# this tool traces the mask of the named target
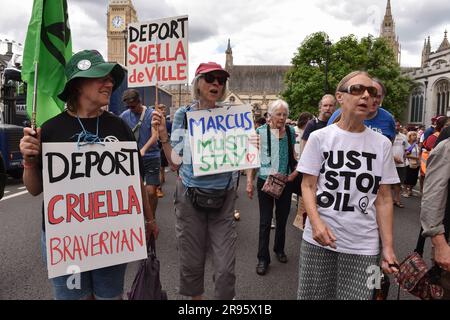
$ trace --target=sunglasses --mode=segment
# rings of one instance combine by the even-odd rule
[[[208,73],[207,73],[203,75],[203,77],[207,83],[211,84],[212,83],[217,79],[219,85],[223,85],[226,83],[227,79],[227,77],[220,76],[216,76],[212,74]]]
[[[347,93],[357,96],[358,95],[363,95],[365,91],[367,91],[371,97],[377,97],[378,92],[376,87],[371,86],[367,87],[363,85],[359,84],[354,84],[356,85],[352,85],[346,88],[343,88],[337,91]]]

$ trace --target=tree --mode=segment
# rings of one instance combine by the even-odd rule
[[[400,68],[393,51],[385,39],[369,36],[359,40],[353,35],[343,37],[337,42],[329,46],[328,59],[328,92],[324,92],[325,82],[325,67],[327,56],[327,49],[324,42],[329,38],[325,32],[317,32],[307,37],[298,49],[297,53],[292,60],[293,68],[285,75],[286,88],[282,95],[290,105],[291,113],[291,118],[295,119],[303,110],[318,114],[318,104],[322,96],[326,93],[334,94],[337,85],[344,76],[354,70],[365,70],[371,75],[380,79],[385,85],[387,89],[387,94],[383,103],[383,107],[390,111],[395,117],[399,118],[407,107],[409,95],[414,85],[409,78],[402,76]]]

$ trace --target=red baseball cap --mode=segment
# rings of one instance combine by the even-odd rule
[[[438,122],[436,121],[438,121],[442,118],[446,118],[446,116],[442,115],[438,115],[440,116],[436,116],[431,119],[433,125],[434,124]]]
[[[230,75],[226,70],[221,67],[221,65],[214,62],[210,62],[206,63],[200,63],[195,73],[196,76],[200,74],[203,74],[208,73],[214,71],[219,71],[225,74],[227,76],[225,77],[230,77]]]

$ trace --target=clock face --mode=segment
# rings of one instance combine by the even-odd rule
[[[119,16],[115,16],[115,18],[114,16],[111,22],[113,27],[118,29],[123,27],[124,25],[124,21],[123,17]]]

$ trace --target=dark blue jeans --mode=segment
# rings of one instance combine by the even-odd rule
[[[257,257],[259,261],[263,261],[269,264],[270,262],[269,244],[270,236],[270,229],[274,206],[275,204],[275,215],[276,221],[275,238],[273,251],[276,253],[284,253],[285,241],[285,235],[287,220],[289,215],[291,204],[292,189],[288,184],[279,199],[277,200],[261,190],[265,182],[265,180],[258,178],[257,183],[260,216],[259,233],[259,244]]]

